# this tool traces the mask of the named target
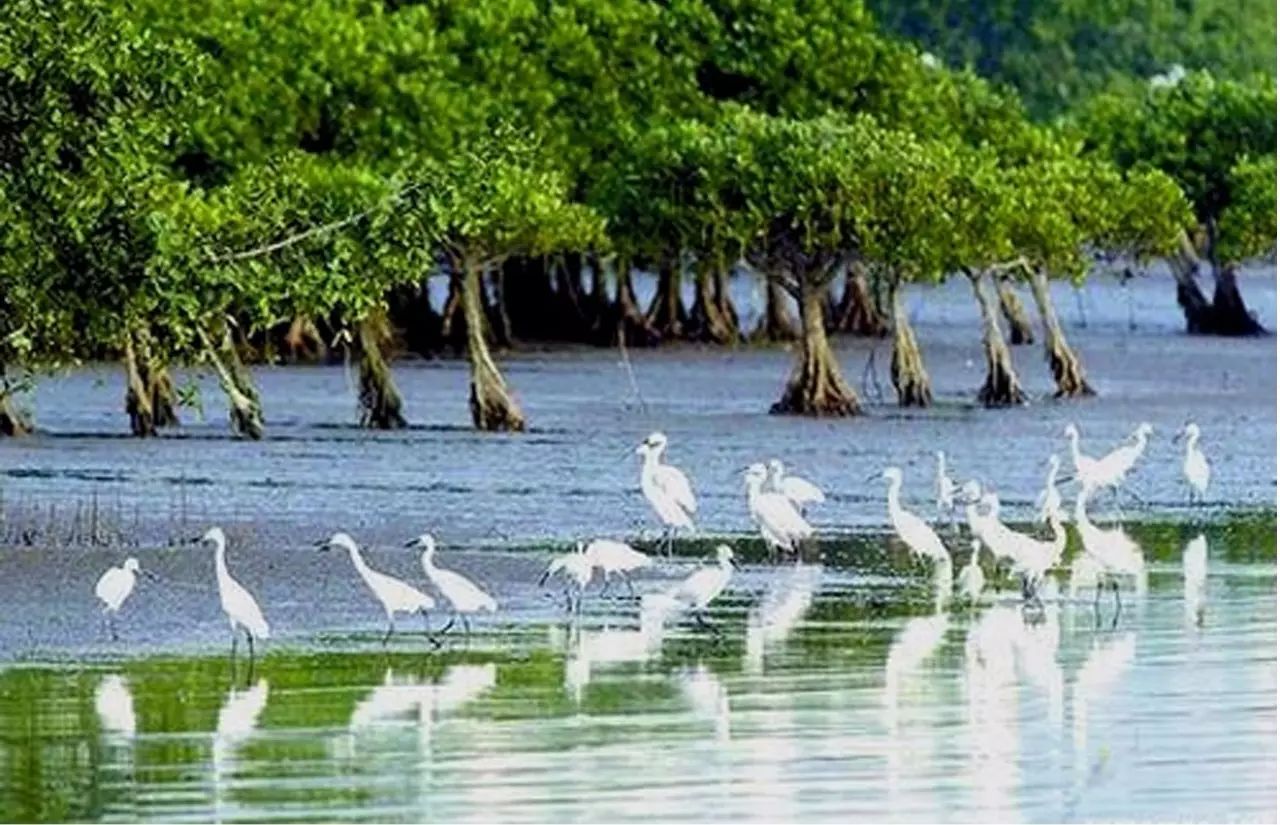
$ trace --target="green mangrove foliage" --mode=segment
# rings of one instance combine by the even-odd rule
[[[480,430],[520,430],[526,421],[494,354],[517,340],[546,339],[643,346],[674,338],[733,344],[743,333],[727,287],[731,277],[759,277],[766,296],[765,337],[798,339],[796,363],[775,412],[846,416],[860,409],[827,337],[835,330],[894,335],[893,377],[901,404],[927,405],[933,396],[920,345],[901,306],[901,287],[966,274],[982,306],[989,375],[980,398],[994,405],[1022,400],[987,284],[1028,278],[1043,322],[1046,351],[1062,395],[1088,394],[1082,367],[1063,337],[1045,286],[1048,278],[1082,279],[1097,255],[1175,256],[1193,203],[1205,251],[1227,288],[1236,262],[1269,249],[1267,170],[1275,167],[1254,89],[1193,77],[1171,90],[1150,93],[1141,117],[1164,116],[1159,129],[1133,117],[1128,99],[1100,99],[1077,123],[1097,124],[1082,137],[1031,122],[1018,99],[967,69],[952,70],[883,32],[864,6],[839,0],[569,0],[562,2],[217,0],[207,3],[14,0],[0,29],[0,432],[16,435],[31,425],[15,398],[39,372],[93,357],[122,360],[125,407],[134,433],[144,437],[177,420],[170,364],[202,364],[218,376],[235,433],[261,438],[267,417],[248,364],[276,353],[339,353],[356,361],[359,423],[376,429],[404,426],[408,414],[391,372],[398,341],[428,354],[451,344],[470,360],[470,418]],[[1172,145],[1223,117],[1248,126],[1248,139],[1223,137],[1210,157],[1180,160]],[[653,303],[640,307],[631,275],[642,268],[659,274]],[[439,307],[429,301],[429,279],[447,278],[449,298]],[[833,306],[831,285],[843,278],[843,298]],[[693,279],[693,305],[681,297],[684,280]],[[1167,116],[1160,95],[1183,102]]]

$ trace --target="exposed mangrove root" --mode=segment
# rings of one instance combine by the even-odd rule
[[[674,341],[683,337],[689,320],[681,295],[681,272],[677,265],[665,264],[660,267],[657,289],[647,314],[648,322],[658,333],[664,341]]]
[[[876,306],[866,275],[865,267],[855,261],[846,270],[843,296],[832,306],[831,321],[831,328],[833,332],[865,336],[885,336],[889,330],[889,325],[883,317]]]
[[[766,277],[765,289],[766,301],[765,311],[752,336],[753,340],[773,342],[793,341],[800,337],[795,323],[789,315],[786,308],[786,294],[781,285]]]
[[[982,273],[973,273],[969,275],[975,296],[978,301],[982,316],[984,353],[987,365],[987,377],[978,395],[979,401],[987,407],[1008,406],[1025,403],[1027,399],[1021,388],[1014,370],[1011,356],[1001,334],[997,317],[996,301],[984,287]]]
[[[282,341],[282,348],[285,359],[290,362],[314,362],[324,360],[328,354],[325,342],[314,320],[308,316],[298,314],[291,321]]]
[[[135,344],[135,334],[128,334],[125,339],[123,364],[126,377],[126,386],[125,407],[130,420],[131,433],[136,437],[151,437],[156,435],[156,428],[153,414],[152,395],[143,376],[143,371],[139,363],[140,359]]]
[[[1237,268],[1233,265],[1216,266],[1214,271],[1215,285],[1212,309],[1213,327],[1215,334],[1229,336],[1252,336],[1263,335],[1267,332],[1258,321],[1255,315],[1248,310],[1240,293],[1237,278]]]
[[[16,387],[11,383],[6,374],[4,364],[0,362],[0,436],[7,437],[15,437],[27,435],[32,432],[32,425],[28,416],[20,410],[15,402]]]
[[[467,331],[467,352],[471,367],[470,403],[473,425],[478,429],[489,431],[502,430],[522,431],[525,426],[524,419],[491,355],[484,333],[481,273],[480,266],[464,261],[461,270],[462,287],[461,291]]]
[[[150,387],[153,420],[156,428],[175,427],[180,423],[177,413],[178,402],[176,389],[168,369],[162,364],[152,361],[147,379]]]
[[[467,317],[464,311],[461,283],[464,279],[461,275],[454,275],[449,282],[449,289],[446,300],[441,312],[440,336],[441,340],[451,345],[456,353],[460,353],[464,348],[468,339]],[[478,317],[483,319],[483,312]]]
[[[729,273],[724,267],[717,268],[714,281],[715,291],[715,302],[720,314],[733,331],[736,339],[741,337],[741,331],[740,318],[730,296],[728,283]]]
[[[250,373],[241,360],[229,327],[224,327],[219,343],[215,348],[202,333],[201,338],[209,361],[229,402],[229,418],[233,433],[256,440],[261,439],[264,433],[264,427],[260,401]]]
[[[822,287],[806,283],[802,286],[801,319],[804,331],[796,365],[780,400],[772,406],[771,413],[819,416],[850,416],[859,414],[861,410],[855,391],[845,382],[827,339],[824,319],[825,291]]]
[[[1095,395],[1095,391],[1087,382],[1081,360],[1068,344],[1051,299],[1047,275],[1041,270],[1037,269],[1031,273],[1031,288],[1042,322],[1045,354],[1057,387],[1054,397],[1086,397]]]
[[[738,341],[737,328],[721,313],[721,307],[716,295],[716,277],[709,269],[700,269],[696,274],[695,302],[690,318],[688,330],[692,338],[706,342],[721,344],[728,344]]]
[[[379,310],[374,310],[358,324],[355,337],[355,343],[359,364],[359,383],[360,427],[385,430],[402,428],[408,425],[402,413],[403,401],[392,377],[386,357],[391,338],[391,333],[385,314]]]
[[[1211,334],[1212,319],[1209,304],[1196,279],[1199,266],[1199,260],[1191,240],[1185,233],[1181,236],[1179,250],[1166,260],[1175,280],[1178,304],[1182,308],[1186,322],[1186,329],[1189,334]]]
[[[1006,275],[1002,275],[995,280],[996,287],[1002,314],[1009,328],[1009,345],[1028,345],[1034,343],[1034,337],[1031,324],[1027,313],[1024,308],[1011,279]]]
[[[894,344],[891,365],[891,378],[897,392],[899,407],[926,407],[932,404],[932,396],[928,374],[925,369],[915,334],[911,326],[901,298],[900,286],[895,282],[891,292],[894,322]]]
[[[615,264],[616,291],[613,308],[614,341],[619,334],[627,347],[651,347],[661,343],[661,335],[641,310],[634,291],[630,262],[621,259]]]

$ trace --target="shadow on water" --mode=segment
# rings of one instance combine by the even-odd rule
[[[458,637],[440,651],[402,645],[381,651],[365,636],[328,636],[308,650],[272,649],[251,676],[222,656],[157,656],[86,667],[16,666],[0,672],[0,817],[9,820],[615,820],[665,818],[727,820],[901,819],[906,820],[1274,819],[1275,813],[1275,517],[1248,517],[1206,530],[1210,569],[1199,595],[1207,606],[1203,623],[1186,622],[1180,552],[1199,528],[1154,523],[1133,528],[1150,561],[1150,585],[1142,592],[1127,591],[1117,628],[1098,627],[1090,602],[1053,601],[1030,623],[1010,590],[995,592],[980,607],[937,610],[930,580],[879,537],[824,544],[825,562],[744,568],[711,614],[722,634],[700,630],[650,587],[639,599],[597,600],[584,619],[489,625],[468,642]]]

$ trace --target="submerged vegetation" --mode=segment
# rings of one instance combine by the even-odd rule
[[[173,4],[149,0],[14,0],[0,36],[0,435],[19,435],[32,425],[14,398],[43,370],[103,356],[123,361],[125,411],[139,437],[174,423],[181,393],[168,376],[171,364],[204,363],[219,377],[237,434],[261,438],[265,413],[246,361],[336,355],[357,361],[361,426],[392,429],[406,422],[390,359],[396,348],[464,351],[471,365],[470,414],[479,430],[523,430],[526,420],[495,353],[521,339],[640,346],[681,339],[732,345],[743,336],[727,279],[761,278],[768,307],[755,338],[798,341],[795,366],[772,410],[783,414],[856,415],[862,406],[831,352],[830,334],[893,335],[892,377],[902,406],[928,406],[932,399],[927,368],[899,297],[901,285],[967,276],[980,306],[987,375],[978,398],[992,407],[1025,401],[999,322],[1004,315],[1018,344],[1034,335],[1015,288],[1028,285],[1042,322],[1040,335],[1060,397],[1093,393],[1062,331],[1046,288],[1051,277],[1082,281],[1099,260],[1171,260],[1191,332],[1257,333],[1234,282],[1237,264],[1274,248],[1274,77],[1228,80],[1200,72],[1172,83],[1119,87],[1081,102],[1057,123],[1035,121],[1015,92],[943,63],[884,30],[860,3],[738,0],[388,3],[358,0]],[[638,269],[659,275],[652,306],[640,307],[631,280]],[[1203,256],[1216,276],[1212,305],[1198,292],[1193,268]],[[434,276],[449,279],[448,300],[434,307],[425,284]],[[680,299],[685,279],[695,286],[692,308]]]

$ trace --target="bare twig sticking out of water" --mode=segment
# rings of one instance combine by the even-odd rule
[[[622,364],[625,370],[634,396],[638,399],[643,413],[648,416],[648,407],[637,383],[625,343],[625,328],[623,322],[619,320],[618,329],[618,346]]]

